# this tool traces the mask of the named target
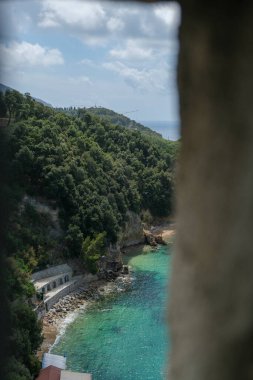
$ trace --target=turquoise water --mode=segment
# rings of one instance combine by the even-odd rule
[[[166,367],[166,356],[169,348],[166,327],[166,312],[168,269],[170,265],[169,247],[162,247],[157,251],[144,254],[141,249],[130,256],[126,257],[128,264],[132,266],[134,281],[130,290],[96,303],[81,314],[77,318],[67,329],[65,333],[53,350],[53,353],[63,354],[67,355],[67,367],[73,371],[88,372],[93,374],[93,380],[157,380],[165,379]]]

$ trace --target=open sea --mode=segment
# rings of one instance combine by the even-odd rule
[[[141,121],[141,124],[152,129],[153,130],[159,133],[166,139],[172,140],[175,141],[179,139],[180,137],[180,122],[162,121]]]
[[[133,283],[129,290],[112,296],[105,300],[96,302],[85,310],[80,312],[77,318],[67,328],[64,334],[50,352],[67,356],[67,366],[69,370],[92,373],[92,380],[161,380],[166,378],[167,363],[166,359],[169,351],[168,334],[166,322],[167,288],[171,258],[170,254],[171,245],[161,247],[155,252],[144,253],[142,247],[125,257],[125,261],[132,267]]]

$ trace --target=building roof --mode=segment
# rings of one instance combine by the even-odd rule
[[[47,367],[52,366],[56,367],[60,369],[66,369],[66,357],[58,355],[47,353],[46,352],[43,356],[42,364],[42,368],[46,368]]]
[[[38,380],[60,380],[61,378],[61,369],[51,365],[46,368],[42,369],[41,370],[39,376],[35,379]]]
[[[80,373],[68,371],[62,370],[60,380],[92,380],[92,378],[91,374],[85,373]]]
[[[38,281],[38,280],[50,277],[59,275],[65,273],[71,272],[71,274],[73,270],[72,269],[68,264],[60,264],[62,265],[53,266],[41,271],[36,272],[32,274],[32,282]]]

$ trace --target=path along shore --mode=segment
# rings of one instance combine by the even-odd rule
[[[43,353],[49,352],[58,337],[65,333],[66,326],[75,319],[79,312],[98,300],[127,289],[131,286],[132,278],[131,271],[126,275],[121,275],[113,281],[109,282],[102,280],[95,281],[87,285],[80,286],[77,290],[64,297],[49,310],[42,319],[42,331],[44,339],[40,349],[37,354],[41,360]],[[175,226],[172,224],[164,224],[152,228],[151,231],[154,234],[162,234],[163,239],[168,243],[175,234]],[[131,250],[130,246],[127,251]]]

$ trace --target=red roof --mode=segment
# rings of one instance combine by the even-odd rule
[[[52,365],[49,366],[41,370],[39,376],[35,379],[38,380],[60,380],[61,374],[61,369],[58,368]]]

